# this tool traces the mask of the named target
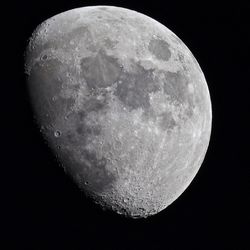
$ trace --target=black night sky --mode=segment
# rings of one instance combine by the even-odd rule
[[[1,140],[1,177],[3,186],[2,190],[1,205],[3,209],[1,222],[3,242],[8,243],[3,249],[44,249],[123,250],[202,249],[250,249],[250,193],[249,132],[247,121],[250,114],[249,108],[250,36],[249,20],[250,4],[243,4],[239,1],[228,1],[224,4],[214,4],[209,1],[199,1],[199,4],[192,4],[188,0],[184,5],[179,1],[63,1],[25,1],[5,1],[0,9],[5,21],[1,22],[4,59],[2,69],[2,87],[1,98],[2,103],[1,116],[2,135]],[[29,37],[38,24],[51,16],[70,9],[91,5],[111,5],[129,8],[148,15],[165,25],[182,39],[197,59],[206,77],[211,96],[213,112],[213,122],[211,139],[205,160],[196,177],[186,191],[170,206],[160,213],[147,219],[134,220],[124,218],[109,212],[104,212],[86,199],[58,165],[42,140],[33,122],[26,89],[23,65],[23,53]]]

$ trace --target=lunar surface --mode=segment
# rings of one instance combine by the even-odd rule
[[[31,102],[36,120],[44,137],[66,172],[86,195],[102,207],[133,218],[147,217],[163,210],[182,194],[195,176],[203,161],[210,139],[212,115],[209,91],[203,72],[191,52],[173,32],[155,20],[143,14],[125,8],[106,6],[93,6],[69,10],[46,20],[33,32],[27,47],[25,69]]]

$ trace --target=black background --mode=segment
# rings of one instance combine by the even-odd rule
[[[1,249],[100,249],[107,250],[144,249],[250,249],[250,165],[248,160],[249,148],[249,127],[246,120],[249,115],[249,58],[250,54],[249,21],[250,6],[237,1],[213,4],[209,1],[192,4],[188,0],[184,5],[179,1],[102,1],[12,1],[2,6],[1,39],[4,43],[2,50],[4,56],[2,69],[1,108],[1,159],[1,181],[3,194],[1,198],[2,215],[3,239],[8,245]],[[150,16],[165,25],[180,37],[190,49],[198,61],[206,77],[211,96],[213,112],[213,122],[211,139],[204,163],[190,186],[173,204],[160,213],[147,219],[134,220],[124,218],[108,212],[104,212],[85,199],[77,188],[55,162],[34,125],[26,91],[23,64],[23,55],[27,40],[36,26],[49,17],[69,9],[90,5],[113,5],[132,9]]]

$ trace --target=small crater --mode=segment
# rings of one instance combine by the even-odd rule
[[[127,198],[123,198],[123,202],[126,203],[128,203],[128,199]]]
[[[48,58],[48,57],[45,53],[41,58],[42,61],[46,61]]]
[[[171,55],[170,48],[169,50],[169,45],[166,41],[156,38],[152,38],[154,39],[151,39],[149,44],[148,49],[156,58],[160,60],[167,61],[170,59]]]
[[[61,136],[61,131],[58,130],[54,132],[54,136],[58,138],[59,137]]]

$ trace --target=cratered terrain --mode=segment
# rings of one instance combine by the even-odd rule
[[[209,92],[203,72],[191,52],[179,38],[170,30],[150,17],[125,8],[106,6],[93,6],[69,10],[46,20],[34,31],[27,46],[25,70],[27,77],[27,84],[36,120],[44,137],[66,172],[85,193],[103,207],[134,218],[146,217],[155,214],[164,209],[180,196],[192,181],[203,161],[210,139],[212,115]]]

